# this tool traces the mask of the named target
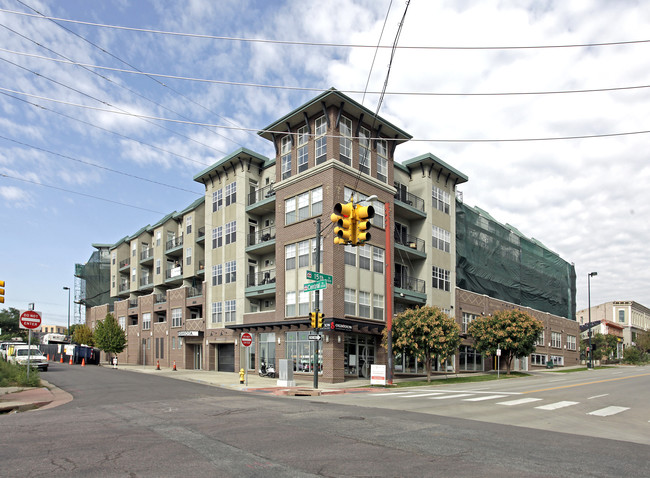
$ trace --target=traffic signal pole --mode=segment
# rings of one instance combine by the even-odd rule
[[[393,298],[393,285],[391,271],[391,243],[392,237],[390,225],[390,203],[385,202],[385,231],[386,257],[385,272],[386,306],[387,352],[388,365],[387,376],[387,384],[393,385],[393,365],[392,334]]]
[[[316,272],[320,274],[320,253],[321,231],[321,221],[319,217],[316,221]],[[319,341],[316,339],[315,344],[313,374],[313,385],[314,389],[318,389],[318,363]],[[317,288],[315,291],[315,299],[316,305],[315,309],[316,317],[316,334],[320,335],[320,330],[318,327],[318,319],[320,311],[320,292]]]

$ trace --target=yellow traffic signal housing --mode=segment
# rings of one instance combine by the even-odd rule
[[[5,288],[4,290],[5,285],[5,281],[1,280],[0,281],[0,303],[4,303],[5,301],[4,295],[5,293]]]
[[[315,312],[310,312],[311,327],[315,329],[317,325],[317,313]]]
[[[370,219],[374,217],[375,213],[373,206],[363,206],[357,205],[355,209],[355,217],[357,222],[356,227],[356,239],[355,243],[363,243],[367,241],[371,240],[371,234],[367,232],[371,227]]]
[[[318,313],[317,316],[317,328],[323,328],[323,317],[324,319],[323,313]]]
[[[334,213],[330,217],[332,222],[336,224],[334,231],[335,236],[334,241],[335,244],[345,244],[349,243],[356,244],[356,226],[355,209],[353,203],[349,202],[350,203],[337,203],[334,207]]]

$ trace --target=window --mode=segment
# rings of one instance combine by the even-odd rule
[[[551,355],[551,357],[550,358],[554,365],[561,366],[565,365],[564,364],[564,358],[563,356],[559,356]]]
[[[432,228],[432,246],[441,250],[445,252],[450,252],[450,232],[437,226],[433,225]]]
[[[287,332],[285,341],[286,347],[286,358],[293,362],[293,367],[295,372],[307,372],[314,373],[313,360],[316,350],[315,341],[308,340],[308,336],[310,332],[305,331],[303,332]],[[322,373],[322,349],[318,346],[318,353],[317,357],[318,363],[318,373]]]
[[[221,285],[222,283],[222,266],[223,265],[219,264],[217,265],[213,265],[212,268],[212,286]]]
[[[298,147],[297,151],[298,155],[297,161],[298,173],[302,172],[307,170],[308,166],[308,129],[306,125],[298,129],[297,139]]]
[[[296,315],[296,293],[295,291],[291,291],[286,293],[286,305],[285,303],[286,315],[287,317],[291,317]]]
[[[192,229],[192,216],[187,216],[186,219],[186,233],[189,234],[191,233]]]
[[[125,316],[121,316],[119,317],[118,318],[118,322],[120,327],[124,330],[125,330],[126,326],[126,318]]]
[[[373,318],[376,320],[384,320],[384,295],[373,294]]]
[[[432,266],[432,284],[433,288],[434,288],[446,291],[450,291],[450,277],[449,279],[450,271],[440,268],[436,266]]]
[[[370,318],[370,293],[362,291],[359,291],[359,317]]]
[[[114,289],[116,286],[116,276],[114,273],[112,276],[112,283],[111,287]]]
[[[233,181],[233,182],[227,185],[226,185],[225,189],[226,201],[226,206],[237,203],[236,202],[236,182]]]
[[[212,233],[212,248],[214,249],[222,246],[223,242],[223,226],[218,226],[215,228],[213,228]]]
[[[219,210],[223,207],[223,192],[222,188],[217,190],[213,191],[212,199],[213,203],[213,212],[215,212]]]
[[[311,216],[320,216],[322,213],[322,187],[319,187],[311,190]]]
[[[137,268],[132,268],[132,283],[134,283],[136,282],[137,272]]]
[[[462,317],[462,323],[461,332],[464,333],[468,333],[468,330],[471,323],[477,316],[476,315],[463,312]]]
[[[296,202],[294,197],[285,200],[285,224],[293,224],[296,220]]]
[[[155,265],[156,275],[162,274],[161,273],[161,259],[156,259]]]
[[[172,309],[171,313],[172,321],[172,327],[181,327],[182,325],[182,309],[180,308],[174,308],[176,309]]]
[[[233,221],[225,224],[225,243],[228,244],[235,243],[236,241],[236,221]]]
[[[151,329],[151,313],[143,313],[142,316],[142,328],[143,330],[147,330]]]
[[[544,331],[542,330],[536,340],[535,345],[542,346],[544,346]]]
[[[546,355],[542,354],[532,354],[530,355],[531,365],[541,366],[544,366],[546,363]]]
[[[191,265],[192,253],[192,249],[193,248],[189,247],[187,248],[186,249],[186,265]]]
[[[309,266],[309,247],[310,241],[306,240],[302,241],[298,244],[298,252],[299,262],[298,267],[305,267]]]
[[[296,244],[290,244],[285,246],[285,270],[291,270],[296,268],[295,262],[296,252]]]
[[[551,347],[556,348],[561,348],[561,344],[562,340],[561,333],[556,332],[552,332],[551,339]]]
[[[309,314],[309,291],[300,290],[298,296],[299,302],[299,306],[298,315],[305,316]]]
[[[229,261],[225,263],[225,283],[232,283],[236,282],[236,261]]]
[[[112,264],[115,265],[116,263],[116,253],[117,252],[113,251],[111,256],[112,258]]]
[[[288,135],[282,138],[281,143],[281,179],[283,180],[289,178],[291,175],[291,137]]]
[[[373,247],[373,271],[379,273],[384,274],[384,261],[385,263],[384,254],[384,250],[377,247]]]
[[[388,163],[387,144],[386,140],[378,140],[376,145],[377,155],[377,179],[383,182],[388,183]]]
[[[225,322],[235,322],[236,320],[236,301],[234,300],[228,300],[226,301],[225,302]]]
[[[172,337],[171,342],[171,346],[172,350],[175,350],[176,348],[176,337]]]
[[[326,140],[327,124],[326,116],[322,116],[315,120],[315,164],[320,164],[326,160],[327,146]]]
[[[356,252],[354,246],[345,243],[344,248],[344,263],[347,265],[356,266]]]
[[[137,243],[133,243],[132,246],[132,257],[135,257],[137,253]]]
[[[382,229],[386,226],[384,224],[385,208],[384,204],[377,200],[372,201],[372,205],[375,211],[375,215],[371,220],[371,224],[376,227]],[[362,202],[369,197],[365,194],[359,193],[359,192],[345,186],[344,191],[344,201],[348,201],[351,195],[355,197],[357,202]]]
[[[619,309],[618,312],[618,319],[619,323],[624,323],[625,321],[625,310],[623,309]]]
[[[156,234],[156,245],[157,247],[161,245],[161,231],[157,231]]]
[[[447,214],[451,213],[450,212],[450,194],[434,185],[432,188],[432,203],[433,207]]]
[[[356,290],[354,289],[345,288],[344,297],[344,311],[345,315],[356,315]]]
[[[223,319],[223,303],[221,302],[213,302],[212,305],[212,318],[211,316],[212,323],[221,323]]]
[[[576,336],[568,335],[567,336],[567,349],[575,351],[576,349]]]
[[[309,299],[312,305],[312,309],[316,309],[317,308],[321,313],[323,310],[322,306],[323,300],[323,294],[319,294],[319,299],[318,303],[316,300],[316,296],[315,291],[311,291],[310,293],[309,291]]]
[[[371,158],[370,143],[370,132],[365,128],[361,128],[359,132],[359,167],[362,172],[369,172],[369,166]]]
[[[348,165],[351,165],[352,155],[352,121],[344,117],[342,117],[339,124],[340,136],[339,140],[340,142],[340,157],[341,161]]]
[[[359,266],[361,269],[370,270],[370,261],[371,249],[370,245],[357,246],[359,254]]]
[[[298,202],[298,220],[303,220],[309,218],[309,192],[305,192],[297,196]]]

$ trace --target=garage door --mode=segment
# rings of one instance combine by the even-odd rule
[[[218,356],[218,371],[227,372],[234,372],[234,344],[217,344]]]

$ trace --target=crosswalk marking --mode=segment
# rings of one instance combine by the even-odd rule
[[[614,415],[624,411],[629,410],[629,407],[609,406],[586,414],[591,415],[604,417]]]
[[[459,393],[461,394],[448,395],[442,396],[430,397],[430,399],[443,399],[458,398],[473,395],[470,393]]]
[[[554,410],[578,404],[580,402],[566,401],[562,401],[558,402],[546,405],[535,407],[536,409],[549,410]]]
[[[430,392],[428,393],[424,393],[411,395],[405,396],[403,395],[399,398],[410,398],[425,397],[432,396],[441,395],[444,393],[442,392]]]
[[[504,398],[507,395],[485,395],[487,396],[481,396],[472,398],[468,398],[462,400],[464,401],[471,401],[471,402],[488,400]]]
[[[392,392],[380,393],[376,393],[369,396],[395,396],[408,394],[412,394],[414,392],[409,391],[407,392]]]
[[[499,405],[512,406],[528,403],[542,400],[543,399],[535,398],[524,398],[522,399],[512,400],[504,402],[498,402]]]

